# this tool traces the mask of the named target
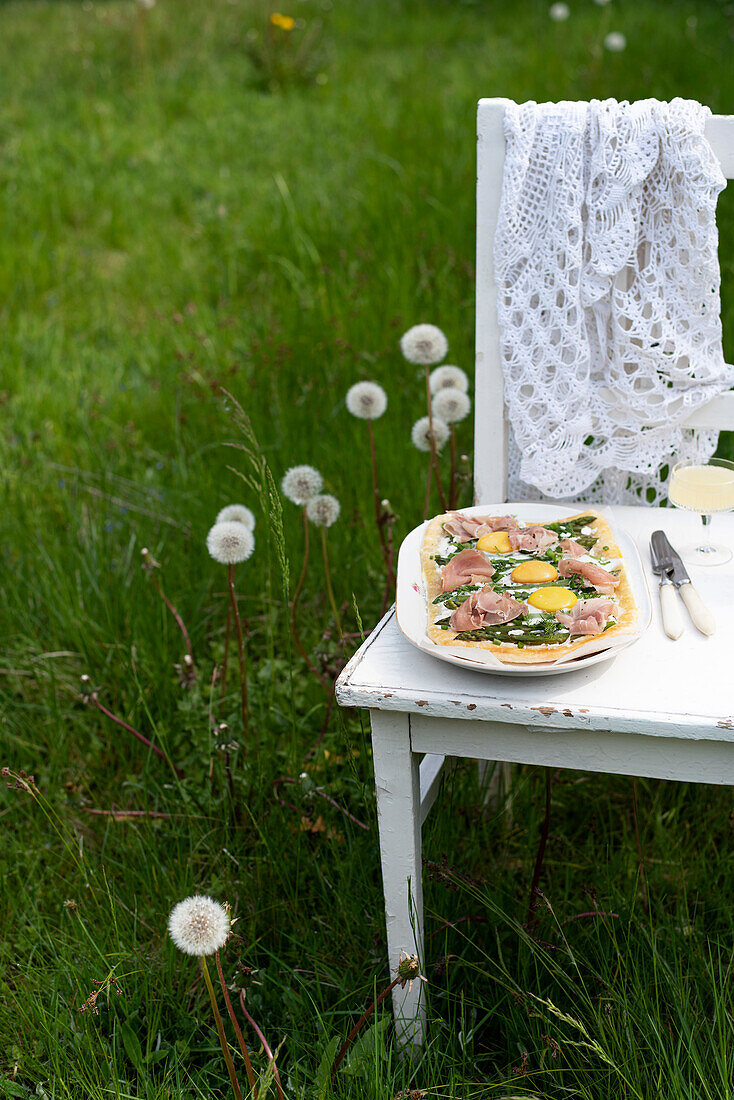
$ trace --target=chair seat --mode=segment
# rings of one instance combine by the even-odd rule
[[[653,529],[664,528],[675,547],[694,542],[702,530],[698,516],[673,509],[623,506],[603,509],[616,529],[624,529],[638,544],[651,591],[654,619],[640,639],[612,659],[575,672],[545,677],[507,677],[465,670],[419,651],[403,637],[391,610],[343,670],[335,688],[339,704],[414,714],[429,718],[481,720],[548,730],[608,730],[666,738],[734,742],[734,562],[714,567],[690,567],[691,580],[716,617],[717,631],[711,638],[698,633],[684,609],[685,633],[673,642],[662,631],[656,578],[650,568],[649,539]],[[734,515],[716,515],[712,527],[715,540],[734,547]]]

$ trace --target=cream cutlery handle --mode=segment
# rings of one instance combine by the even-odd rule
[[[706,635],[713,635],[716,628],[715,619],[710,611],[703,602],[691,583],[682,583],[678,590],[681,597],[686,606],[692,621],[699,631]]]
[[[684,624],[675,586],[671,583],[660,585],[660,598],[663,628],[666,635],[673,640],[677,640],[683,632]]]

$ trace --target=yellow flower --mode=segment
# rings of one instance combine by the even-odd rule
[[[277,26],[286,31],[292,30],[295,24],[295,21],[293,17],[283,15],[277,12],[273,12],[270,17],[270,21],[272,25]]]

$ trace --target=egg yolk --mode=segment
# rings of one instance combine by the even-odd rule
[[[536,560],[529,560],[521,563],[511,571],[511,580],[519,583],[532,582],[552,581],[558,577],[558,573],[555,567],[549,563]]]
[[[479,538],[476,545],[477,550],[504,554],[512,552],[508,532],[504,530],[499,530],[484,535]]]
[[[548,587],[538,589],[528,596],[527,603],[543,611],[555,611],[573,606],[577,601],[577,597],[570,589],[562,587]]]

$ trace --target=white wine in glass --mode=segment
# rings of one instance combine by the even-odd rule
[[[712,543],[708,534],[712,513],[734,510],[734,462],[723,459],[713,458],[707,464],[693,465],[681,461],[673,467],[668,490],[669,500],[677,507],[697,512],[701,517],[703,525],[702,539],[698,545],[684,547],[681,551],[681,556],[686,563],[697,565],[716,565],[723,564],[732,558],[732,550],[728,547]]]

